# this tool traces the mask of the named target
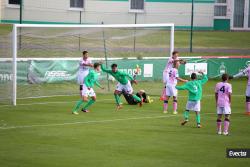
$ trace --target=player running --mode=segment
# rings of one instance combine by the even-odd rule
[[[191,76],[191,81],[186,82],[183,86],[177,86],[175,87],[179,90],[188,90],[189,94],[188,95],[188,100],[186,106],[186,110],[184,113],[184,120],[181,124],[181,125],[185,125],[188,121],[189,117],[189,111],[195,111],[196,115],[196,120],[198,129],[199,128],[201,128],[200,117],[200,101],[202,97],[202,87],[208,80],[207,75],[204,75],[203,72],[198,72],[204,77],[200,80],[197,80],[197,76],[196,73],[192,73]]]
[[[80,95],[82,95],[83,86],[84,82],[84,78],[88,75],[89,71],[89,68],[92,67],[93,67],[92,61],[91,60],[88,55],[88,52],[87,51],[83,51],[82,53],[83,57],[81,59],[79,63],[78,79],[78,83],[80,86]]]
[[[187,82],[187,80],[185,80],[179,77],[178,69],[180,65],[181,64],[177,61],[175,61],[173,65],[173,68],[169,68],[167,71],[167,75],[165,75],[164,82],[166,89],[165,96],[166,94],[163,105],[164,110],[163,113],[167,113],[168,107],[168,101],[171,96],[173,97],[173,114],[177,114],[177,89],[174,87],[177,85],[177,81]]]
[[[186,64],[186,61],[182,59],[177,58],[179,57],[179,52],[177,51],[173,51],[172,54],[171,58],[170,56],[169,58],[166,65],[164,70],[163,71],[163,83],[164,81],[164,80],[166,77],[168,73],[168,69],[173,68],[174,61],[175,62],[179,62],[181,64]],[[164,85],[163,91],[162,89],[162,94],[160,99],[163,100],[165,99],[166,93],[165,95],[166,89]],[[165,85],[165,83],[163,84]]]
[[[127,94],[131,94],[136,101],[140,103],[139,104],[141,107],[142,103],[141,99],[137,96],[132,94],[133,93],[133,89],[131,85],[131,84],[127,78],[129,78],[133,83],[137,84],[137,81],[133,79],[134,78],[130,75],[126,73],[119,71],[117,67],[117,64],[112,64],[111,66],[111,70],[105,69],[102,63],[101,67],[102,71],[103,71],[113,76],[118,82],[118,83],[114,92],[114,95],[117,106],[117,110],[121,109],[122,108],[120,100],[120,96],[124,90]]]
[[[217,111],[218,116],[217,119],[217,132],[220,136],[222,133],[222,123],[221,119],[223,114],[225,116],[224,123],[224,129],[223,133],[224,135],[228,135],[228,133],[230,122],[229,118],[231,113],[231,106],[230,108],[231,102],[232,86],[228,82],[229,77],[227,74],[223,74],[222,77],[222,82],[217,83],[215,89],[215,95]]]
[[[98,74],[100,71],[100,64],[98,63],[94,63],[94,70],[90,70],[88,75],[85,77],[83,86],[82,87],[82,99],[77,102],[72,112],[72,114],[76,114],[77,115],[79,114],[78,111],[81,105],[85,102],[87,102],[87,104],[83,107],[82,111],[85,112],[90,112],[87,110],[94,102],[95,104],[96,99],[96,95],[93,88],[94,85],[97,85],[99,88],[104,89],[99,83],[98,80]],[[92,99],[88,100],[88,96],[92,97],[90,98]]]
[[[248,81],[246,91],[246,115],[250,115],[250,66],[248,67],[244,70],[240,72],[239,73],[234,75],[233,78],[237,78],[239,77],[246,76],[248,77]]]

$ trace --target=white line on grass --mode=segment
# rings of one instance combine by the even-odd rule
[[[63,97],[76,96],[80,94],[72,94],[70,95],[57,95],[43,96],[30,97],[26,97],[18,98],[16,99],[22,99],[20,100],[27,99],[36,99],[43,98],[58,97]],[[207,95],[203,95],[206,96],[214,96],[214,94],[209,94]],[[242,95],[232,95],[235,96],[244,96]],[[186,96],[177,96],[180,97],[188,97]]]
[[[26,106],[35,105],[39,105],[54,104],[62,104],[75,102],[77,101],[57,101],[53,102],[39,102],[29,103],[17,104],[17,106]],[[203,95],[203,97],[214,97],[214,94],[209,94],[207,95]],[[9,107],[14,105],[0,105],[0,107]],[[244,95],[233,95],[233,97],[242,97],[246,95]],[[102,99],[102,101],[111,101],[115,99],[113,99]],[[178,96],[178,98],[183,98],[188,96]],[[159,97],[151,97],[154,99],[159,99]],[[97,101],[98,103],[98,100]]]
[[[77,122],[60,123],[54,124],[44,124],[30,125],[14,126],[10,126],[0,127],[0,130],[19,129],[27,128],[40,127],[47,127],[62,126],[69,125],[84,124],[101,123],[112,122],[121,121],[134,120],[149,119],[166,118],[177,116],[179,115],[162,115],[160,116],[153,116],[141,117],[123,118],[118,119],[104,120],[87,121]],[[203,115],[215,115],[215,113],[200,113]],[[240,112],[234,112],[234,114],[238,113],[242,113]],[[128,110],[125,111],[129,111],[129,108]],[[3,119],[2,121],[4,121]]]
[[[57,97],[62,97],[75,96],[80,94],[72,94],[68,95],[57,95],[43,96],[29,97],[16,98],[19,99],[33,99],[44,98]]]
[[[72,103],[78,101],[76,100],[74,101],[61,101],[47,102],[39,102],[29,103],[17,104],[17,106],[23,106],[38,105],[53,104],[59,104]],[[14,105],[0,105],[0,107],[9,107]],[[111,101],[115,99],[113,99],[102,99],[102,101]],[[98,100],[97,101],[98,103]]]
[[[4,127],[0,127],[0,129],[4,130],[13,129],[21,129],[25,128],[40,127],[46,127],[61,126],[70,125],[83,124],[100,123],[112,122],[121,121],[134,120],[147,119],[164,118],[176,116],[176,115],[165,115],[163,116],[141,117],[123,118],[119,119],[101,120],[91,121],[75,122],[64,123],[50,124],[45,124],[31,125],[15,126]]]

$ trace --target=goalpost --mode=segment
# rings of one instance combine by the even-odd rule
[[[126,61],[131,55],[140,59],[140,56],[148,56],[147,54],[155,56],[153,50],[157,50],[158,55],[166,57],[170,56],[174,49],[174,23],[168,23],[166,24],[126,24],[94,25],[61,25],[39,24],[14,24],[12,34],[12,71],[13,75],[12,80],[13,80],[12,91],[12,101],[13,105],[16,105],[18,82],[18,62],[25,59],[30,62],[40,60],[44,58],[44,60],[49,60],[56,57],[62,58],[66,60],[75,60],[81,57],[81,51],[90,49],[96,59],[102,59],[107,60],[114,55],[117,55]],[[60,75],[47,70],[45,75],[54,76]],[[25,89],[29,89],[32,86],[28,85]],[[76,56],[75,50],[79,51]],[[168,38],[167,42],[164,44],[166,38]],[[27,65],[27,68],[34,68]],[[91,51],[89,56],[92,57]],[[165,49],[169,52],[167,54]],[[58,53],[54,55],[55,52],[59,52]],[[53,44],[51,41],[53,38]],[[152,45],[150,43],[152,39]],[[46,55],[48,57],[42,57]],[[103,57],[100,55],[106,55]],[[79,46],[79,49],[76,49]]]

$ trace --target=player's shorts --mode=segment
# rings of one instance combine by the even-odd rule
[[[246,92],[246,96],[250,96],[250,85],[247,85]]]
[[[132,94],[133,93],[133,89],[130,82],[128,81],[129,82],[125,85],[122,85],[122,84],[118,82],[117,87],[116,85],[116,90],[120,92],[124,91],[129,94]]]
[[[175,85],[167,85],[166,88],[166,96],[175,96],[176,97],[177,96],[177,92],[178,92],[176,88],[175,89]]]
[[[95,92],[94,92],[93,88],[88,89],[86,85],[84,83],[83,85],[82,96],[89,97],[87,96],[91,97],[96,96]]]
[[[84,78],[88,75],[89,71],[90,70],[85,70],[87,71],[80,71],[78,72],[77,83],[81,85],[85,84],[84,83]]]
[[[186,110],[194,111],[199,112],[200,112],[200,100],[198,101],[188,101],[186,105]]]
[[[225,106],[227,107],[217,107],[217,114],[229,114],[227,115],[231,114],[231,107],[229,106]]]

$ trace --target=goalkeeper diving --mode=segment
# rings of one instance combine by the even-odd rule
[[[114,92],[115,101],[117,106],[117,110],[121,109],[122,107],[120,100],[120,95],[121,97],[122,92],[126,92],[127,94],[132,95],[133,99],[139,103],[139,106],[143,105],[142,104],[142,99],[137,96],[133,94],[133,89],[131,85],[130,81],[133,83],[137,84],[137,81],[130,75],[129,74],[118,70],[118,65],[116,64],[112,64],[111,66],[111,70],[107,69],[101,63],[101,67],[102,71],[107,73],[113,76],[118,82],[118,83]]]

